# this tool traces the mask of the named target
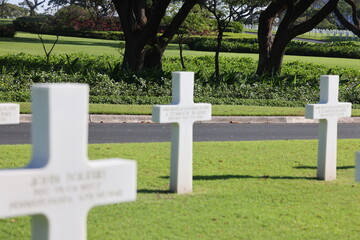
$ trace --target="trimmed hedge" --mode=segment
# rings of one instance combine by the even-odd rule
[[[116,40],[124,40],[124,33],[121,31],[101,31],[79,30],[75,30],[62,27],[57,25],[56,20],[54,16],[46,15],[39,15],[41,16],[29,17],[22,17],[18,18],[13,21],[15,29],[18,31],[21,31],[33,33],[38,33],[54,35],[74,37],[95,38],[99,39]]]
[[[13,25],[9,24],[10,25],[0,25],[0,37],[4,37],[11,38],[15,36],[16,32],[15,27]]]
[[[313,56],[330,57],[347,58],[351,58],[360,59],[360,47],[353,42],[346,42],[324,43],[323,44],[317,43],[311,43],[300,41],[293,41],[289,43],[286,49],[286,55]],[[258,53],[258,39],[224,39],[222,42],[221,52],[252,53]],[[190,50],[209,51],[215,51],[216,47],[216,40],[212,38],[189,38],[186,42]]]

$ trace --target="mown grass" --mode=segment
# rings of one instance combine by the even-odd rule
[[[338,172],[336,181],[328,182],[316,180],[317,141],[313,140],[295,141],[214,142],[194,142],[194,190],[193,194],[179,195],[168,193],[170,143],[118,144],[98,144],[89,146],[89,159],[101,159],[115,157],[134,159],[138,161],[138,196],[136,202],[97,207],[91,210],[88,217],[88,239],[98,240],[137,239],[302,239],[358,239],[360,228],[358,221],[360,217],[360,185],[354,182],[354,152],[360,149],[360,140],[338,140]],[[0,238],[9,240],[30,239],[30,228],[29,217],[20,217],[0,220]],[[31,154],[30,145],[14,145],[1,147],[0,168],[25,166]]]
[[[54,49],[52,54],[67,54],[81,52],[97,55],[102,55],[107,54],[121,57],[122,50],[119,47],[119,41],[83,38],[67,37],[60,36],[59,40]],[[23,52],[31,54],[44,55],[44,52],[41,44],[36,34],[18,32],[15,38],[0,38],[0,55],[19,53]],[[333,67],[337,66],[354,68],[356,69],[360,69],[360,59],[331,58],[321,57],[293,56],[287,54],[284,59],[284,62],[300,61],[326,65]],[[177,44],[170,44],[165,52],[165,56],[173,57],[174,56],[179,56],[179,49]],[[258,60],[258,54],[232,53],[221,53],[222,56],[235,57],[249,57],[255,60]],[[213,52],[194,51],[186,50],[184,52],[184,56],[195,56],[214,55]],[[45,40],[47,48],[50,49],[53,42],[56,38],[55,36],[45,35],[43,37]],[[234,36],[230,34],[229,37],[235,37]]]
[[[0,25],[2,25],[11,24],[13,21],[13,19],[6,19],[0,18]]]
[[[224,105],[212,105],[212,115],[215,116],[304,116],[305,112],[305,108],[293,107],[279,107],[257,106]],[[130,105],[108,104],[89,104],[89,114],[122,115],[152,115],[152,105]],[[20,113],[27,114],[31,113],[31,103],[20,103]],[[352,109],[352,116],[356,117],[360,116],[360,109]]]

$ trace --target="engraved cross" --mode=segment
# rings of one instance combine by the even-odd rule
[[[339,76],[331,75],[325,75],[320,77],[320,100],[319,104],[310,104],[306,105],[306,118],[315,119],[320,119],[319,130],[318,159],[317,178],[323,180],[328,181],[336,179],[336,167],[337,145],[337,126],[338,118],[351,116],[351,103],[338,102],[339,80]]]
[[[170,191],[178,193],[188,193],[192,192],[192,155],[193,133],[193,123],[196,121],[211,120],[211,104],[193,102],[194,82],[194,72],[174,72],[172,82],[172,96],[173,100],[170,105],[153,105],[153,121],[163,123],[172,123],[171,138],[171,156],[170,179]]]
[[[80,84],[40,84],[34,86],[32,90],[33,108],[32,136],[33,154],[30,164],[24,169],[14,169],[0,170],[0,218],[32,215],[32,239],[41,240],[86,240],[86,221],[88,211],[94,206],[136,200],[136,163],[132,161],[119,159],[111,159],[95,161],[89,161],[87,155],[88,113],[88,86]]]

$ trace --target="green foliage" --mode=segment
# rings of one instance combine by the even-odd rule
[[[300,41],[292,41],[288,46],[286,50],[286,55],[313,56],[330,57],[347,58],[351,58],[360,59],[360,49],[358,45],[353,42],[341,42],[317,44]],[[223,39],[222,44],[221,51],[224,52],[253,53],[258,53],[258,44],[257,39]],[[188,46],[191,50],[210,51],[216,51],[216,39],[210,38],[189,38],[186,42]]]
[[[102,21],[97,24],[91,21],[89,15],[84,15],[87,11],[83,9],[84,13],[80,11],[76,12],[77,8],[75,7],[70,8],[66,7],[59,10],[55,16],[46,15],[42,15],[29,17],[21,17],[14,20],[14,25],[17,31],[55,35],[61,36],[80,37],[101,39],[114,40],[124,40],[124,34],[118,30],[118,27],[111,27],[117,30],[110,31],[107,21],[111,20]],[[96,27],[101,29],[102,28],[105,30],[97,31],[91,29]],[[81,7],[78,8],[82,9]]]
[[[71,5],[63,7],[55,13],[55,20],[56,24],[62,28],[73,30],[75,26],[74,25],[75,22],[83,20],[84,21],[90,18],[91,17],[89,11],[82,7],[78,5]]]
[[[230,21],[228,28],[224,31],[226,32],[241,33],[244,31],[244,25],[240,22],[236,22],[232,21],[231,23]]]
[[[54,17],[50,15],[39,15],[37,16],[21,17],[14,20],[13,23],[17,31],[21,31],[35,33],[41,33],[52,32],[54,28]]]
[[[76,11],[78,8],[74,6],[70,7],[65,7],[59,10],[55,16],[43,15],[32,17],[21,17],[14,20],[14,25],[17,31],[20,31],[34,33],[40,33],[56,35],[61,36],[80,37],[101,39],[114,40],[124,40],[124,36],[123,32],[117,31],[98,31],[86,30],[87,23],[82,23],[87,21],[85,19],[89,19],[89,15],[82,15],[88,12],[84,9],[81,11]],[[80,7],[78,9],[83,9]]]
[[[60,35],[70,36],[79,37],[94,38],[98,39],[117,40],[124,40],[124,33],[120,31],[68,31],[63,33]]]
[[[201,35],[209,33],[213,27],[211,23],[213,23],[210,19],[210,14],[206,9],[202,8],[197,4],[196,4],[190,12],[187,17],[183,23],[181,27],[181,30],[191,34],[196,34]],[[168,9],[167,13],[162,20],[162,26],[165,28],[170,24],[173,18],[180,9],[181,5],[180,7],[178,4],[170,4],[170,6]]]
[[[92,103],[141,104],[163,104],[171,102],[171,72],[181,69],[180,61],[175,57],[163,59],[163,71],[145,70],[139,73],[135,73],[127,71],[120,71],[120,60],[112,56],[95,56],[83,54],[57,55],[51,56],[48,63],[44,57],[23,54],[0,56],[0,101],[30,101],[30,87],[33,83],[56,82],[77,82],[89,84]],[[232,58],[220,57],[221,70],[220,77],[217,81],[214,75],[212,56],[204,57],[184,57],[187,64],[187,71],[195,71],[195,100],[199,102],[209,102],[215,104],[240,105],[257,105],[302,107],[306,103],[319,101],[319,76],[326,74],[340,75],[341,83],[339,97],[341,101],[349,101],[356,104],[360,104],[360,71],[346,68],[331,68],[321,65],[297,62],[284,64],[282,74],[278,76],[268,77],[255,75],[256,62],[248,58]]]
[[[4,37],[11,38],[15,36],[16,32],[14,27],[11,23],[11,25],[0,25],[0,37]]]
[[[27,13],[27,11],[23,8],[13,4],[7,3],[3,3],[5,4],[0,4],[0,18],[11,18],[9,19],[17,18],[23,16],[25,16]]]

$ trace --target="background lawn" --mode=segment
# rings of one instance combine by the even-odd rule
[[[138,160],[138,198],[136,202],[97,207],[88,214],[88,240],[147,239],[310,239],[358,239],[360,232],[360,185],[354,182],[354,153],[360,149],[360,140],[338,140],[338,177],[336,181],[326,182],[316,180],[317,141],[311,140],[295,141],[212,142],[194,142],[194,193],[185,195],[168,194],[170,143],[120,144],[105,144],[89,145],[89,155],[91,159],[99,159],[118,157]],[[0,220],[0,239],[13,240],[30,239],[30,228],[29,217],[20,217]],[[0,146],[0,168],[11,168],[24,166],[30,158],[31,152],[29,145]]]
[[[121,57],[122,50],[118,47],[120,47],[119,41],[83,38],[67,37],[60,36],[57,44],[54,49],[52,54],[65,54],[81,52],[97,55],[109,54]],[[44,55],[43,49],[39,39],[36,34],[18,32],[15,38],[0,38],[0,55],[19,53],[23,52],[31,54]],[[360,59],[333,58],[319,57],[311,57],[286,55],[284,61],[285,62],[301,61],[326,65],[331,66],[352,67],[350,68],[360,69]],[[178,44],[170,44],[165,52],[165,56],[179,56]],[[221,56],[238,57],[249,57],[255,60],[258,60],[258,54],[226,53],[221,53]],[[214,55],[214,52],[207,52],[184,50],[184,56],[195,56]],[[44,35],[44,39],[46,40],[47,48],[50,49],[53,42],[57,37],[49,35]]]
[[[305,116],[305,107],[279,107],[257,106],[224,105],[212,105],[212,116]],[[120,115],[152,115],[152,105],[131,105],[109,104],[89,104],[89,113],[92,114]],[[27,114],[31,113],[31,103],[20,103],[20,110],[22,114]],[[352,109],[352,117],[360,117],[360,109]]]

